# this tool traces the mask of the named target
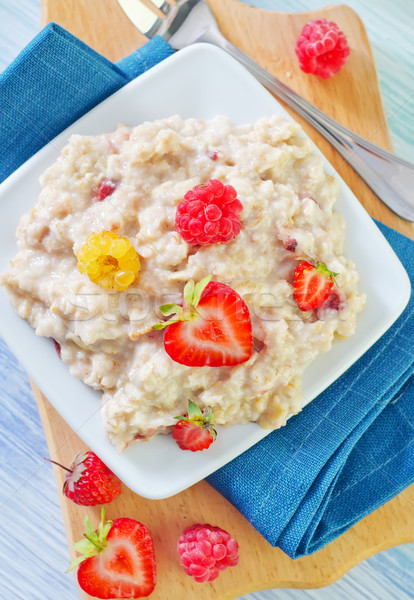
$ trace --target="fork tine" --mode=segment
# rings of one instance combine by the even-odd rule
[[[157,31],[162,20],[144,4],[139,0],[118,0],[118,2],[128,17],[141,32],[148,37],[151,38],[156,31]]]

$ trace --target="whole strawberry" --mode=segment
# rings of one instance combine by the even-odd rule
[[[72,462],[70,469],[49,459],[46,459],[67,471],[63,488],[63,492],[67,498],[79,505],[88,506],[92,506],[109,503],[121,494],[121,482],[117,476],[104,464],[96,454],[91,451],[87,451],[77,455]]]
[[[187,416],[180,416],[175,418],[179,419],[174,428],[172,436],[182,450],[189,450],[193,452],[200,451],[208,448],[216,438],[216,433],[214,426],[211,409],[208,407],[202,412],[195,402],[189,401],[188,406],[188,411]]]
[[[80,587],[91,596],[104,599],[123,598],[139,598],[150,595],[154,589],[156,581],[156,565],[152,538],[147,528],[141,522],[128,518],[120,518],[104,523],[105,511],[102,507],[100,524],[95,532],[89,517],[85,517],[85,538],[75,544],[74,549],[82,555],[74,560],[69,567],[68,572],[79,565],[77,576]]]
[[[212,581],[217,578],[220,572],[228,567],[237,565],[239,561],[238,546],[237,542],[231,538],[230,534],[221,528],[205,524],[196,524],[185,529],[178,541],[177,550],[182,564],[186,573],[194,578],[196,582]]]

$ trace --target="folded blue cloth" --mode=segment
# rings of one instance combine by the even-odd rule
[[[357,363],[283,428],[272,433],[258,444],[209,477],[208,481],[239,509],[258,531],[273,545],[280,546],[292,559],[315,552],[334,539],[363,517],[393,497],[414,481],[414,347],[414,298],[395,324]],[[0,78],[0,146],[1,150],[0,181],[67,126],[126,83],[173,52],[161,38],[155,38],[139,50],[114,65],[57,25],[51,24],[40,33]],[[380,224],[380,228],[404,264],[414,288],[414,242]]]
[[[208,478],[209,482],[242,512],[249,521],[272,545],[278,546],[294,559],[315,552],[343,533],[359,520],[398,494],[414,481],[414,296],[412,292],[408,306],[393,326],[350,368],[332,385],[309,404],[283,428],[272,433],[259,443]],[[414,242],[383,225],[377,224],[406,268],[414,290]]]
[[[136,52],[114,64],[93,50],[61,27],[52,23],[43,29],[4,72],[0,77],[0,175],[0,182],[53,138],[100,102],[130,81],[173,53],[172,48],[159,37],[153,39]]]

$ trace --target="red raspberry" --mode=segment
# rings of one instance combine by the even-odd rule
[[[206,524],[196,524],[185,529],[178,541],[177,549],[183,566],[186,573],[191,576],[198,582],[211,581],[217,578],[220,572],[228,567],[237,565],[239,561],[238,546],[237,542],[231,538],[230,534],[220,528]]]
[[[344,293],[340,288],[334,287],[331,294],[325,302],[322,308],[339,311],[344,309],[346,304],[346,297]]]
[[[349,57],[350,49],[346,38],[344,34],[335,23],[326,19],[319,19],[306,24],[303,28],[301,33],[296,42],[295,50],[299,60],[300,68],[306,73],[311,73],[325,79],[329,78],[338,73]]]
[[[284,243],[285,249],[290,252],[295,252],[297,247],[297,240],[293,238],[289,238],[284,241]]]
[[[230,185],[225,185],[218,180],[213,179],[205,184],[196,186],[185,194],[184,199],[178,204],[175,219],[175,225],[176,229],[188,244],[201,245],[209,245],[229,242],[240,233],[241,228],[239,216],[243,209],[243,205],[237,198],[237,191]]]
[[[218,151],[214,150],[209,150],[208,152],[207,150],[207,155],[210,159],[214,161],[218,160],[219,156],[219,155]]]
[[[322,321],[326,319],[327,311],[341,311],[345,308],[346,304],[346,296],[344,292],[339,287],[334,287],[330,295],[321,306],[317,308],[316,313],[317,318]]]
[[[61,347],[59,343],[53,338],[52,338],[53,340],[56,352],[59,358],[61,358]]]
[[[97,201],[102,201],[109,196],[114,192],[117,186],[117,182],[107,178],[104,178],[100,183],[94,194],[94,199]]]

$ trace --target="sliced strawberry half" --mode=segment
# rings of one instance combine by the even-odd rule
[[[104,518],[105,512],[103,507],[101,515],[101,522],[95,532],[89,518],[85,516],[86,538],[75,544],[75,549],[83,555],[74,560],[68,570],[72,569],[79,564],[77,576],[80,587],[88,594],[94,597],[105,599],[120,598],[139,598],[147,596],[153,591],[156,581],[156,573],[155,558],[152,539],[148,530],[142,523],[130,518],[121,518],[105,523]]]
[[[214,426],[211,407],[207,407],[203,412],[197,404],[190,400],[188,404],[188,412],[186,416],[180,416],[175,419],[179,419],[174,428],[172,436],[182,450],[189,450],[193,452],[207,449],[213,442],[217,436]]]
[[[167,326],[164,338],[164,346],[166,351],[174,361],[187,366],[232,366],[246,362],[251,356],[253,344],[251,321],[248,307],[239,295],[231,288],[223,283],[211,282],[211,274],[196,284],[192,280],[185,285],[183,306],[167,305],[160,307],[161,312],[166,316],[175,315],[171,320],[156,324],[153,329],[162,329]]]
[[[330,295],[334,285],[336,273],[331,271],[322,262],[314,266],[307,261],[303,261],[295,268],[293,281],[294,287],[294,296],[299,309],[303,311],[310,311],[322,305]]]

